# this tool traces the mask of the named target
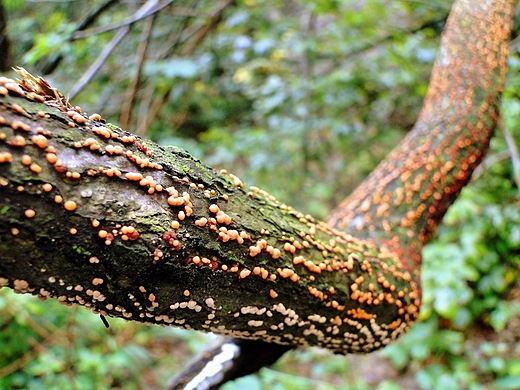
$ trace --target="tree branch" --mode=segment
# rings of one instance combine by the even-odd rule
[[[81,39],[111,31],[120,29],[124,27],[128,27],[137,22],[154,15],[171,4],[174,0],[168,0],[161,4],[157,4],[157,2],[144,13],[137,12],[126,20],[113,23],[86,31],[77,31],[73,33],[72,38],[75,39]],[[193,10],[181,8],[175,8],[176,14],[184,16],[196,16]]]
[[[483,156],[497,122],[496,105],[502,89],[506,67],[507,43],[514,1],[508,0],[482,4],[461,0],[456,3],[448,21],[426,101],[416,127],[363,184],[332,215],[327,224],[292,209],[256,187],[245,189],[241,180],[226,172],[216,172],[178,148],[164,148],[104,123],[98,115],[87,118],[80,108],[74,108],[43,80],[21,72],[23,90],[10,79],[0,78],[0,194],[5,201],[0,210],[0,286],[9,286],[17,292],[56,298],[65,305],[80,304],[102,314],[143,322],[177,326],[291,346],[316,345],[340,353],[362,353],[376,350],[400,337],[417,318],[420,301],[420,250]]]
[[[5,206],[0,217],[0,283],[21,292],[29,292],[44,297],[55,297],[65,304],[78,303],[104,315],[152,323],[167,324],[289,345],[318,345],[340,353],[365,352],[380,348],[402,334],[417,316],[419,302],[417,274],[402,268],[397,253],[388,246],[378,247],[333,230],[326,225],[283,204],[257,188],[244,189],[241,181],[233,175],[215,172],[183,151],[175,148],[167,149],[105,125],[95,117],[90,120],[61,102],[47,101],[65,107],[69,112],[61,112],[9,92],[0,97],[2,132],[0,175],[2,179],[1,191]],[[11,81],[4,79],[4,88],[15,90]],[[370,289],[371,300],[359,287]]]
[[[518,189],[520,190],[520,154],[518,148],[514,139],[509,130],[502,124],[500,127],[503,135],[507,144],[510,156],[513,169],[513,174],[514,180]]]

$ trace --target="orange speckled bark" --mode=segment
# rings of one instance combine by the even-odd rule
[[[427,96],[415,127],[407,136],[359,187],[332,212],[328,220],[332,226],[355,235],[379,242],[389,240],[409,255],[402,258],[404,268],[419,270],[421,248],[427,242],[448,208],[469,180],[473,171],[481,161],[487,149],[498,119],[498,106],[507,68],[508,40],[512,23],[512,16],[515,0],[485,1],[462,0],[454,4],[443,35],[440,52],[435,64]]]
[[[316,345],[341,353],[364,353],[380,348],[401,336],[416,319],[419,309],[418,285],[410,273],[399,266],[399,254],[386,247],[365,242],[345,233],[333,231],[330,226],[277,201],[271,195],[255,187],[246,188],[236,176],[211,169],[181,150],[164,148],[118,129],[105,125],[98,115],[87,116],[78,108],[71,107],[57,91],[41,89],[40,82],[23,73],[25,92],[11,80],[0,77],[0,287],[9,286],[19,293],[33,293],[42,299],[56,298],[65,305],[78,304],[105,315],[143,322],[175,326],[288,345]],[[33,101],[45,100],[47,105]]]
[[[246,188],[236,176],[211,169],[181,150],[164,148],[101,122],[100,115],[87,116],[46,83],[22,72],[22,88],[10,79],[0,77],[0,285],[12,288],[17,292],[38,295],[41,299],[54,298],[67,305],[79,304],[107,316],[194,329],[289,345],[316,345],[341,353],[366,353],[382,347],[405,333],[417,317],[420,303],[420,250],[483,156],[497,120],[497,106],[506,68],[507,43],[514,1],[462,1],[456,2],[447,26],[425,105],[415,128],[401,144],[349,198],[330,216],[329,225],[292,209],[256,187]]]

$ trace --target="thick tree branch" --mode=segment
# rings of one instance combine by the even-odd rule
[[[179,148],[163,148],[104,123],[97,114],[88,118],[43,81],[22,72],[23,91],[12,80],[0,78],[0,286],[9,286],[17,292],[56,298],[65,304],[80,304],[102,314],[144,322],[172,325],[288,345],[317,345],[341,353],[369,352],[388,344],[404,333],[417,317],[420,300],[420,250],[485,153],[497,119],[496,104],[502,88],[513,1],[506,0],[482,4],[460,0],[449,18],[440,57],[436,62],[426,103],[414,131],[332,216],[327,224],[291,209],[256,187],[247,188],[233,175],[212,170]]]
[[[94,117],[90,121],[77,111],[60,112],[50,107],[13,94],[14,87],[11,81],[3,79],[4,87],[11,93],[0,97],[2,132],[0,176],[3,205],[0,217],[0,282],[22,292],[55,297],[67,304],[78,303],[106,315],[153,323],[168,324],[291,345],[318,345],[343,353],[372,351],[398,338],[416,318],[419,302],[416,274],[401,267],[398,253],[386,246],[378,247],[333,230],[326,225],[283,204],[258,188],[244,189],[241,181],[232,175],[214,171],[180,149],[165,149],[119,130],[108,127]],[[358,288],[366,284],[372,298]]]

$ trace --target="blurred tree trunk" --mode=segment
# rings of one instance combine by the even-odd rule
[[[7,34],[7,17],[5,9],[0,1],[0,71],[5,71],[9,70],[12,65],[11,64],[10,47],[10,43]]]

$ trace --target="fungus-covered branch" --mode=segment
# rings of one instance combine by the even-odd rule
[[[241,180],[228,172],[216,172],[180,149],[165,149],[104,123],[98,115],[86,116],[45,83],[22,72],[24,91],[10,79],[0,78],[0,191],[2,202],[0,213],[0,284],[45,298],[53,296],[65,304],[80,304],[104,315],[152,323],[166,324],[294,345],[319,345],[342,353],[374,350],[390,342],[404,332],[417,315],[419,303],[417,272],[403,268],[395,248],[370,244],[340,232],[275,200],[272,196],[255,187],[245,188]]]
[[[72,107],[58,91],[21,70],[22,84],[0,77],[0,286],[8,286],[21,293],[32,293],[44,299],[52,296],[67,305],[80,304],[102,314],[137,321],[177,326],[290,345],[317,345],[341,353],[369,352],[384,346],[403,334],[417,317],[420,300],[420,250],[485,153],[497,119],[496,104],[502,88],[506,66],[507,42],[514,2],[507,0],[479,4],[464,0],[457,2],[449,19],[425,105],[414,131],[331,217],[328,225],[291,208],[256,187],[247,187],[233,174],[213,170],[178,148],[164,148],[105,123],[97,113],[89,117],[78,107]]]

